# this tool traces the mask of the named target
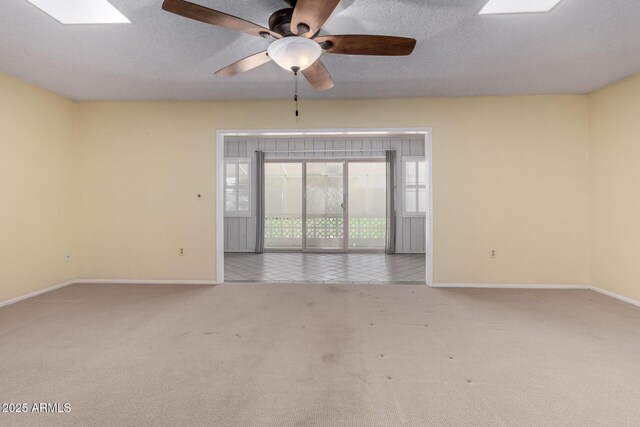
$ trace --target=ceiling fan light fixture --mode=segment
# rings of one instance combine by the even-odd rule
[[[275,41],[270,44],[268,48],[268,55],[278,65],[286,70],[291,71],[295,68],[300,70],[304,70],[313,64],[321,56],[322,50],[318,43],[304,37],[294,36],[290,36]]]

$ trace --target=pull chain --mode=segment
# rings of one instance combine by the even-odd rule
[[[297,117],[299,116],[298,101],[298,75],[299,67],[298,67],[292,67],[293,74],[294,72],[295,86],[294,98],[295,106],[295,116]]]

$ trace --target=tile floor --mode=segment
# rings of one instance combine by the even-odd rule
[[[365,253],[334,254],[288,253],[268,253],[262,254],[240,253],[225,253],[225,282],[314,282],[333,283],[410,284],[425,283],[425,254],[400,254],[392,255]]]

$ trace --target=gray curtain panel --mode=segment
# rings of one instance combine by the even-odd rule
[[[396,254],[396,150],[389,150],[385,152],[386,170],[386,177],[387,181],[386,190],[386,233],[385,254]]]
[[[256,232],[256,242],[255,253],[260,254],[264,252],[264,234],[265,212],[265,155],[264,151],[256,151]]]

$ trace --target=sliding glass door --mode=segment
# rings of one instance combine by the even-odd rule
[[[290,250],[301,250],[303,246],[303,209],[302,205],[303,197],[303,163],[282,162],[272,163],[265,163],[265,212],[264,235],[265,248],[269,249]]]
[[[305,240],[303,249],[308,251],[331,250],[339,250],[343,252],[346,248],[345,229],[346,225],[345,170],[345,162],[306,162],[305,185],[304,234]]]
[[[348,250],[384,250],[386,238],[386,164],[382,162],[368,162],[360,161],[348,163]]]
[[[382,160],[359,159],[345,160],[325,160],[306,159],[300,160],[266,161],[265,169],[265,248],[273,250],[290,250],[312,252],[346,252],[350,250],[384,250],[386,233],[386,167]]]

